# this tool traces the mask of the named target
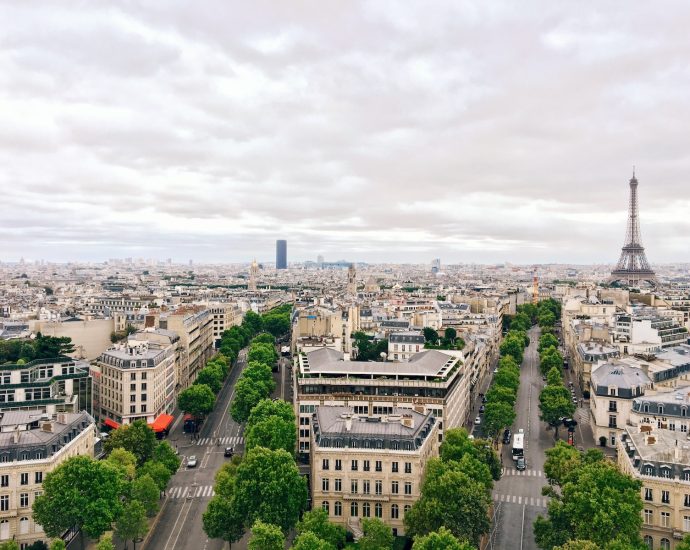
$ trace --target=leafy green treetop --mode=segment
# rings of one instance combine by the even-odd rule
[[[362,522],[362,527],[363,535],[358,542],[358,548],[361,550],[392,550],[394,539],[392,529],[381,520],[377,518],[364,518]]]
[[[124,425],[111,432],[110,437],[104,442],[104,450],[107,454],[117,448],[121,448],[133,453],[136,458],[138,466],[152,458],[154,449],[157,444],[156,438],[153,431],[144,420],[137,420],[128,425]]]
[[[210,387],[204,384],[195,384],[181,392],[178,396],[178,405],[180,409],[196,417],[202,417],[208,414],[212,411],[215,404],[215,395]]]
[[[458,540],[449,530],[444,527],[440,527],[438,531],[434,531],[424,536],[420,536],[416,537],[411,550],[475,550],[467,542]]]
[[[318,508],[307,512],[303,515],[296,528],[298,534],[309,532],[313,533],[323,540],[329,543],[335,548],[341,548],[345,545],[346,539],[346,531],[344,527],[330,522],[327,513],[322,509]]]
[[[280,528],[274,525],[265,523],[258,519],[252,527],[251,532],[252,534],[248,546],[249,550],[284,550],[285,544],[285,538]]]

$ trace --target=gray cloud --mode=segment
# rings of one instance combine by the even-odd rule
[[[123,255],[216,261],[271,260],[274,238],[288,238],[291,259],[316,257],[418,262],[440,255],[445,261],[582,262],[616,261],[625,231],[627,185],[632,163],[639,169],[643,237],[651,262],[687,261],[689,218],[687,127],[690,120],[690,46],[686,40],[689,5],[676,0],[661,10],[645,6],[598,5],[587,10],[545,2],[449,2],[400,4],[392,1],[314,3],[257,2],[239,7],[223,1],[171,6],[153,2],[124,2],[114,5],[61,1],[0,3],[0,18],[9,23],[0,39],[0,247],[2,258],[99,259]]]

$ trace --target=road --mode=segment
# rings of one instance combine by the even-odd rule
[[[233,446],[236,453],[244,450],[243,426],[232,420],[228,410],[234,393],[235,384],[246,364],[246,351],[243,350],[218,397],[216,407],[203,424],[198,441],[191,441],[190,436],[182,432],[182,422],[176,422],[168,439],[171,444],[177,447],[183,460],[182,465],[170,482],[164,507],[147,544],[147,550],[219,550],[228,546],[221,540],[208,538],[203,530],[202,516],[212,496],[215,475],[227,459],[223,455],[226,446]],[[274,397],[289,397],[289,386],[286,382],[287,371],[282,362],[279,372],[274,375],[277,385]],[[197,457],[198,464],[197,468],[186,468],[187,458],[193,455]],[[246,541],[240,541],[232,549],[245,547]]]
[[[523,363],[521,369],[521,379],[516,407],[516,420],[512,428],[513,434],[521,428],[525,430],[525,453],[527,468],[523,471],[516,470],[511,454],[511,445],[505,445],[502,452],[503,476],[495,485],[493,495],[495,510],[495,519],[489,548],[496,549],[536,550],[537,546],[534,539],[532,525],[538,514],[546,514],[547,499],[541,495],[541,489],[547,483],[543,471],[545,459],[545,451],[553,446],[553,432],[547,432],[539,417],[538,401],[540,391],[544,384],[541,378],[537,348],[540,331],[536,326],[529,330],[530,345],[525,350]]]

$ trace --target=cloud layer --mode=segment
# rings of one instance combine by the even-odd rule
[[[416,262],[439,256],[446,262],[615,262],[625,233],[628,177],[635,163],[640,184],[642,231],[650,262],[688,261],[690,220],[688,129],[690,121],[690,44],[686,39],[690,5],[677,0],[664,8],[618,2],[587,7],[547,2],[323,2],[202,3],[120,2],[0,2],[0,17],[5,23],[0,41],[0,261],[25,258],[97,260],[121,256],[221,262],[272,259],[275,238],[288,238],[290,260],[316,258]]]

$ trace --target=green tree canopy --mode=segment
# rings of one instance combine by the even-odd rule
[[[562,418],[567,417],[571,417],[575,411],[575,406],[569,391],[562,385],[555,386],[547,385],[542,390],[539,397],[540,403],[539,402],[540,416],[541,420],[553,427],[555,432],[555,438],[558,439],[558,429],[562,422]]]
[[[274,525],[265,523],[258,519],[253,525],[251,529],[251,537],[248,546],[249,550],[284,550],[285,544],[285,537],[279,527]]]
[[[181,464],[181,460],[177,453],[167,441],[162,441],[154,448],[153,457],[154,461],[163,464],[172,476],[177,471]]]
[[[247,424],[251,425],[271,417],[278,417],[286,421],[295,424],[295,414],[292,404],[282,400],[262,399],[251,411]]]
[[[562,373],[560,369],[556,367],[552,367],[548,372],[546,376],[547,376],[547,385],[556,386],[563,385]]]
[[[429,343],[433,345],[437,344],[439,340],[439,335],[437,331],[430,327],[423,327],[423,333],[426,343]]]
[[[113,449],[105,460],[120,471],[122,472],[123,478],[130,480],[134,478],[136,471],[137,460],[135,455],[131,452],[124,449],[124,448],[119,447]]]
[[[211,389],[214,394],[218,394],[222,388],[224,376],[221,368],[214,365],[208,365],[200,371],[194,384],[204,384],[211,388]]]
[[[51,542],[50,546],[50,550],[66,550],[66,546],[65,542],[61,539],[56,539]]]
[[[445,330],[444,334],[444,338],[448,340],[452,343],[454,343],[454,342],[457,337],[457,330],[451,327],[447,327]]]
[[[264,316],[264,327],[272,336],[279,337],[285,335],[290,331],[291,326],[289,313],[279,315],[271,314]]]
[[[411,550],[474,550],[474,548],[467,543],[458,539],[445,527],[441,527],[438,531],[434,531],[424,536],[420,536],[416,537]]]
[[[296,538],[292,547],[292,550],[334,550],[335,547],[326,541],[320,538],[310,530],[301,534]]]
[[[118,537],[125,541],[129,540],[136,541],[136,539],[143,537],[148,531],[148,522],[146,516],[146,511],[144,505],[136,500],[132,500],[125,504],[121,514],[118,518],[116,524],[115,531]]]
[[[96,547],[96,550],[116,550],[115,546],[112,541],[112,534],[104,534],[101,538]]]
[[[358,548],[361,550],[392,550],[394,539],[391,527],[385,524],[381,519],[375,518],[364,518],[362,521],[362,527],[363,535],[358,542]]]
[[[345,528],[329,521],[328,513],[320,508],[318,508],[304,513],[296,528],[298,535],[308,532],[312,532],[321,539],[329,543],[335,548],[341,548],[345,545],[347,532]]]
[[[270,366],[266,364],[255,361],[249,361],[247,366],[244,370],[241,378],[251,380],[257,387],[264,397],[268,397],[275,388],[275,383]]]
[[[165,491],[172,474],[165,464],[154,460],[150,460],[137,469],[136,475],[139,477],[146,475],[150,476],[154,481],[160,491]]]
[[[68,459],[46,475],[43,485],[43,494],[36,498],[33,507],[34,520],[42,526],[48,537],[60,537],[67,529],[77,526],[89,537],[97,538],[111,527],[121,508],[120,499],[123,488],[123,481],[117,469],[103,461],[97,461],[85,456],[77,456]]]
[[[254,423],[248,426],[245,432],[245,437],[246,449],[249,450],[255,447],[264,447],[273,450],[282,449],[294,455],[296,444],[296,426],[294,421],[288,421],[276,416],[272,416]]]
[[[0,544],[0,550],[20,550],[20,548],[19,543],[14,540],[9,540],[1,543]]]
[[[260,342],[253,341],[248,352],[248,362],[258,362],[270,366],[274,363],[277,358],[277,354],[274,345]]]
[[[259,403],[263,399],[267,396],[265,391],[248,378],[241,377],[237,382],[235,386],[235,394],[230,409],[231,416],[236,422],[241,423],[246,422],[249,417],[251,412]]]
[[[242,324],[247,327],[250,331],[252,335],[257,334],[261,332],[263,328],[263,321],[261,316],[257,314],[250,310],[246,312],[244,319]]]
[[[516,399],[516,392],[512,388],[495,384],[486,392],[486,397],[487,403],[492,403],[501,402],[506,403],[512,407],[515,405]]]
[[[520,381],[520,377],[513,372],[508,369],[504,368],[499,368],[497,373],[494,376],[493,382],[495,386],[500,386],[505,387],[510,389],[516,393],[519,386]]]
[[[215,395],[210,387],[204,384],[195,384],[179,393],[178,398],[178,405],[180,409],[187,413],[191,414],[196,417],[202,417],[208,414],[213,410],[215,403]]]
[[[523,360],[523,353],[524,349],[523,342],[517,337],[506,336],[500,346],[500,354],[503,356],[511,356],[517,364],[521,364]]]
[[[267,332],[262,332],[264,333],[259,334],[253,338],[252,343],[261,343],[270,344],[271,346],[275,345],[276,339],[273,335]]]
[[[154,449],[157,443],[155,435],[153,431],[144,420],[137,420],[128,425],[123,425],[111,432],[109,437],[105,441],[104,446],[104,450],[106,454],[117,448],[121,448],[132,453],[136,458],[138,466],[152,458]]]
[[[540,353],[550,347],[557,348],[559,343],[555,335],[551,333],[546,333],[541,336],[539,340],[538,348],[538,352]]]
[[[146,474],[137,478],[131,483],[130,492],[131,499],[139,502],[144,506],[146,513],[149,517],[153,517],[158,512],[158,504],[160,496],[160,492],[158,486],[154,480],[150,475]]]
[[[512,425],[515,420],[516,415],[514,407],[512,404],[500,401],[488,401],[485,407],[484,420],[484,428],[488,436],[497,437],[503,429]]]
[[[559,370],[563,368],[563,357],[557,349],[553,347],[549,347],[544,350],[540,355],[540,368],[541,372],[545,375],[553,368],[558,368]]]

